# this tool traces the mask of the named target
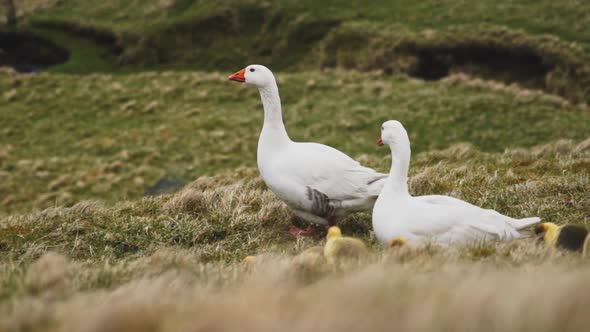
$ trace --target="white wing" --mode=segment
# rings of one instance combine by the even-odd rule
[[[511,224],[512,218],[503,215],[495,211],[482,209],[465,202],[460,203],[453,199],[451,204],[438,204],[426,203],[423,201],[416,201],[415,209],[420,212],[420,223],[415,226],[412,232],[418,236],[435,239],[436,241],[450,243],[455,242],[466,243],[492,239],[503,240],[507,240],[520,237],[519,233]],[[444,200],[438,200],[439,203]]]
[[[383,174],[362,165],[345,154],[329,146],[313,143],[295,143],[288,151],[289,155],[282,159],[277,166],[285,176],[304,187],[308,186],[328,196],[330,200],[346,200],[364,198],[371,196],[378,196],[388,174]]]
[[[439,205],[456,206],[471,207],[475,208],[480,209],[480,208],[467,202],[450,196],[438,195],[426,195],[422,196],[413,197],[417,200],[425,203]]]

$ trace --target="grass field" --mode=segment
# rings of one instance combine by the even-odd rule
[[[3,155],[1,169],[7,176],[0,186],[6,201],[2,210],[9,212],[64,203],[70,204],[80,199],[100,199],[112,201],[141,197],[147,188],[165,174],[188,180],[239,166],[255,166],[255,151],[263,114],[256,90],[227,82],[225,74],[200,72],[188,73],[165,72],[124,75],[102,75],[76,76],[52,74],[42,74],[31,76],[7,73],[0,78],[4,98],[0,99],[0,107],[6,108],[5,119],[10,125],[2,129]],[[372,158],[374,165],[385,172],[389,167],[386,160],[388,153],[376,146],[380,124],[387,119],[397,118],[408,126],[415,153],[442,148],[461,142],[468,142],[482,151],[501,152],[506,148],[529,147],[562,139],[584,140],[590,136],[590,114],[588,109],[573,106],[561,99],[544,94],[498,84],[491,88],[472,80],[473,85],[461,83],[464,78],[434,83],[396,77],[340,71],[279,74],[286,123],[293,139],[304,141],[313,140],[337,147],[353,156]]]
[[[449,248],[429,245],[417,248],[385,249],[372,237],[370,213],[358,213],[341,222],[344,234],[361,238],[370,246],[371,258],[357,264],[330,265],[308,250],[325,242],[322,236],[296,240],[286,233],[292,214],[263,184],[256,168],[256,143],[262,124],[262,108],[257,90],[226,81],[228,75],[252,62],[267,64],[277,73],[287,131],[293,140],[326,143],[385,173],[391,162],[389,150],[376,145],[382,121],[398,118],[408,130],[412,144],[410,189],[413,194],[446,194],[516,217],[539,216],[545,221],[590,226],[590,62],[590,6],[582,1],[481,1],[375,1],[368,4],[358,1],[136,1],[24,1],[19,3],[20,31],[43,37],[70,51],[69,61],[34,75],[0,69],[0,331],[216,331],[333,330],[580,331],[587,327],[589,261],[577,254],[548,249],[533,238],[502,244],[491,243]],[[158,196],[144,196],[162,178],[187,183],[180,191]],[[258,256],[253,265],[240,262],[248,255]]]

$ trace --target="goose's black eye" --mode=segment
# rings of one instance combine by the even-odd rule
[[[381,128],[382,132],[384,130],[384,126],[382,126]]]
[[[254,68],[250,68],[250,72],[254,72],[256,70]]]

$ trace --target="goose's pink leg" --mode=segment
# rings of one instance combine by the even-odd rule
[[[289,234],[293,235],[295,237],[304,237],[313,235],[316,231],[317,230],[315,224],[311,224],[304,230],[292,224],[289,228]]]

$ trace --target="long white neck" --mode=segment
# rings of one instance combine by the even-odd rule
[[[278,146],[291,141],[285,129],[282,117],[281,103],[277,85],[274,83],[265,87],[259,88],[259,90],[264,110],[264,122],[260,138],[260,141],[264,141],[274,146]]]
[[[411,151],[409,144],[398,145],[390,145],[392,156],[392,164],[389,177],[385,186],[387,191],[400,195],[409,196],[408,183],[407,185],[408,177],[408,172],[410,163]]]

